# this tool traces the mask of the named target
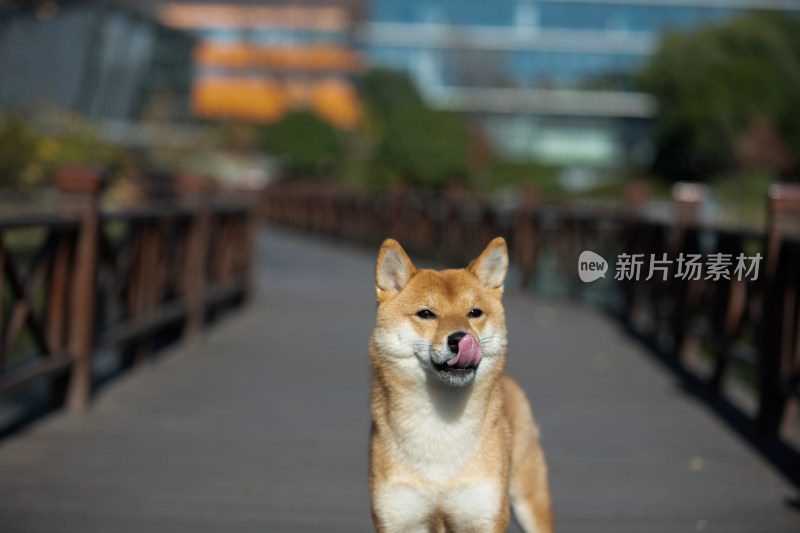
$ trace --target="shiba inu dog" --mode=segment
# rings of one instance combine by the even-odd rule
[[[539,443],[539,433],[523,390],[503,372],[508,342],[501,296],[509,259],[504,239],[497,238],[465,269],[436,271],[416,268],[398,242],[386,239],[379,252],[376,269],[377,320],[370,341],[370,360],[372,368],[370,465],[369,479],[374,525],[379,532],[498,532],[507,530],[512,506],[516,519],[527,533],[551,533],[553,522],[544,456]]]

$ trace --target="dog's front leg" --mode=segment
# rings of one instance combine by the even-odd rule
[[[482,483],[462,486],[450,492],[442,504],[446,532],[491,533],[506,532],[510,519],[510,512],[507,492],[500,489],[499,484]]]
[[[435,505],[429,494],[408,483],[396,482],[377,487],[373,498],[372,507],[373,520],[376,530],[380,533],[434,533],[437,529],[434,515]]]

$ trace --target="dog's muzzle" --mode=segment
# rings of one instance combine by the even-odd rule
[[[448,336],[447,342],[452,356],[441,363],[432,360],[433,366],[441,380],[450,386],[464,386],[470,384],[474,381],[476,371],[482,355],[481,345],[473,335],[463,332],[457,332]]]

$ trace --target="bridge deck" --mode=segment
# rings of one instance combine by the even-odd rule
[[[56,532],[351,532],[371,530],[366,482],[368,371],[365,352],[374,312],[372,277],[374,255],[269,230],[259,240],[258,294],[248,310],[232,317],[195,343],[178,346],[149,366],[128,374],[101,392],[87,416],[56,414],[0,444],[0,532]],[[714,531],[754,533],[800,532],[797,490],[729,430],[713,413],[684,393],[672,377],[606,317],[589,308],[509,293],[506,300],[511,342],[508,370],[527,391],[544,434],[559,533],[627,533]]]

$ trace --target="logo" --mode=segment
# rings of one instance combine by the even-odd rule
[[[608,269],[608,263],[603,257],[596,253],[588,250],[581,253],[578,260],[578,271],[580,279],[584,282],[592,282],[600,278],[605,278],[605,274]]]
[[[649,261],[645,253],[631,254],[623,252],[616,256],[614,279],[618,281],[649,281],[654,278],[663,282],[669,279],[718,281],[722,280],[757,281],[759,274],[760,264],[763,258],[760,253],[748,257],[742,252],[737,255],[725,253],[711,253],[706,255],[681,252],[676,259],[670,259],[667,253],[649,255]],[[605,277],[609,265],[603,257],[593,251],[583,251],[578,258],[578,273],[581,280],[588,283]]]

